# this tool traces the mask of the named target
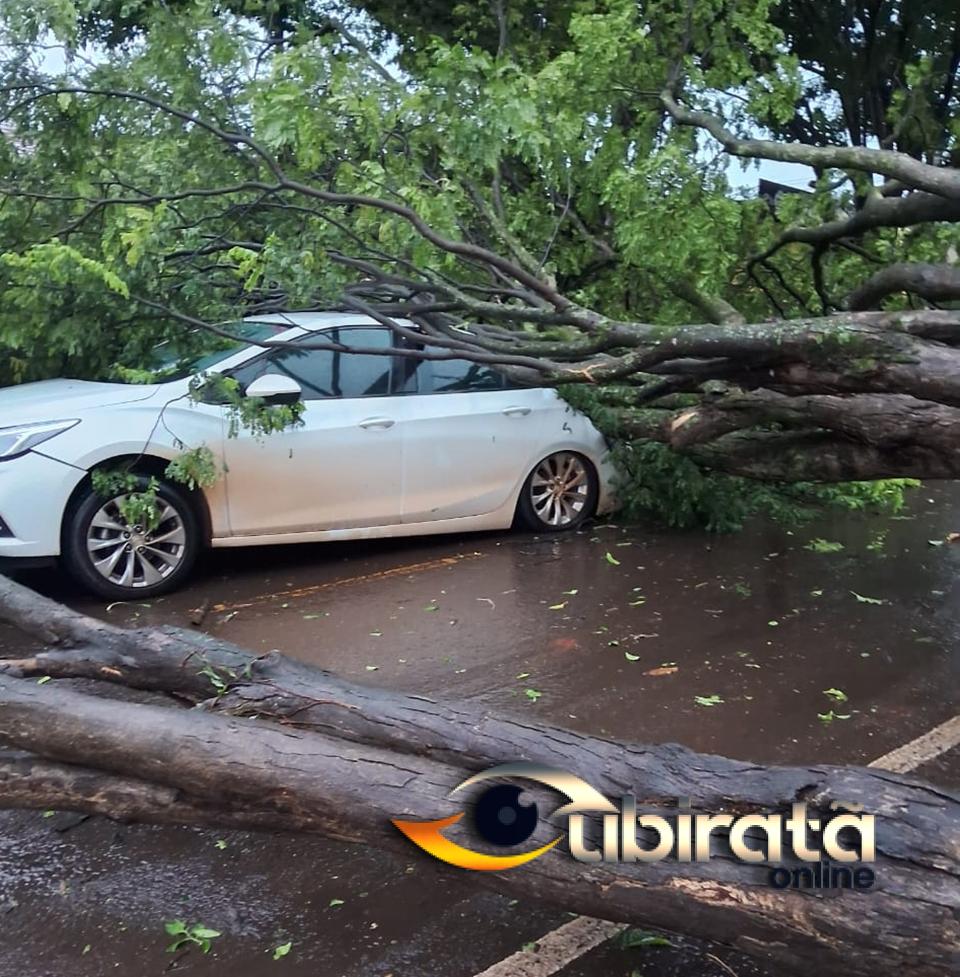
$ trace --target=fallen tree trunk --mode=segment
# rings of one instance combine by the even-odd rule
[[[79,810],[134,821],[309,832],[413,855],[413,850],[390,819],[433,820],[464,810],[449,791],[470,775],[498,763],[528,760],[576,773],[606,796],[635,793],[640,807],[660,811],[688,798],[692,813],[787,813],[794,802],[806,801],[811,815],[829,819],[833,804],[861,804],[877,817],[877,890],[834,893],[771,888],[768,864],[744,864],[723,851],[706,862],[580,863],[557,851],[510,872],[474,872],[477,881],[518,897],[548,901],[571,911],[683,933],[734,946],[787,972],[942,975],[953,969],[960,930],[960,805],[957,798],[921,782],[878,770],[826,766],[768,767],[694,753],[682,747],[626,744],[490,713],[473,702],[444,702],[356,685],[273,652],[259,657],[199,634],[171,629],[122,630],[85,618],[0,577],[0,617],[38,635],[51,649],[0,664],[0,807]],[[141,691],[142,702],[105,696],[103,683]],[[554,820],[544,815],[531,843],[558,834]],[[37,682],[38,675],[85,682]]]

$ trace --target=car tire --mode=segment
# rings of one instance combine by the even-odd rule
[[[560,451],[545,457],[532,470],[523,485],[517,507],[517,523],[524,528],[537,532],[555,532],[572,531],[578,528],[596,512],[599,495],[599,479],[593,464],[581,454],[570,451]]]
[[[117,505],[128,493],[106,496],[97,493],[89,482],[66,515],[63,536],[63,562],[70,575],[86,589],[106,599],[125,600],[153,597],[176,589],[190,574],[202,542],[199,522],[193,502],[182,489],[168,482],[158,481],[156,494],[161,520],[151,533],[144,527],[127,525]],[[140,477],[136,489],[142,491],[148,487],[150,478]]]

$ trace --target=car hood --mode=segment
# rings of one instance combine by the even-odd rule
[[[71,418],[92,409],[148,399],[158,391],[160,385],[134,385],[61,379],[56,379],[24,384],[0,389],[0,428],[18,424]]]

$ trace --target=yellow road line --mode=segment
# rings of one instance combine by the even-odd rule
[[[232,603],[220,603],[213,605],[212,610],[216,612],[233,611],[281,600],[293,600],[311,596],[318,593],[344,586],[381,580],[399,576],[404,576],[456,565],[466,560],[478,558],[485,554],[478,552],[452,557],[445,557],[386,569],[367,574],[335,579],[321,583],[256,596],[244,601]]]

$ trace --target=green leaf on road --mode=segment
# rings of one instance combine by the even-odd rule
[[[826,713],[818,713],[817,716],[820,721],[825,724],[829,724],[836,720],[847,720],[851,718],[851,714],[838,714],[831,710]]]
[[[632,928],[623,932],[620,937],[620,946],[625,949],[674,946],[669,940],[662,936],[637,928]]]
[[[845,547],[842,543],[821,538],[816,538],[811,540],[806,544],[805,548],[813,552],[821,554],[830,554],[842,551]]]

